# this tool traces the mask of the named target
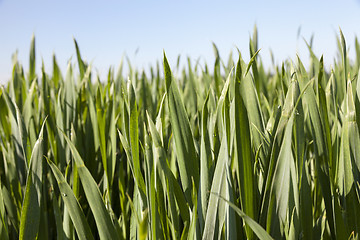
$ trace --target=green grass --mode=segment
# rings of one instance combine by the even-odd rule
[[[323,57],[316,56],[309,45],[310,64],[306,69],[300,59],[286,60],[282,65],[266,71],[259,56],[256,27],[249,45],[251,59],[246,63],[241,57],[235,62],[230,54],[227,63],[221,59],[215,44],[215,66],[193,64],[189,58],[185,69],[172,70],[164,53],[162,70],[158,64],[147,74],[138,71],[129,64],[129,79],[123,79],[122,64],[117,75],[111,67],[106,80],[93,75],[91,66],[82,59],[78,45],[74,39],[78,70],[70,63],[63,76],[54,57],[52,73],[46,73],[43,65],[40,73],[36,73],[35,38],[31,41],[29,70],[25,71],[18,61],[14,64],[12,79],[0,89],[0,239],[252,239],[359,239],[360,221],[360,45],[355,39],[355,59],[350,59],[345,39],[341,31],[338,40],[338,56],[329,72],[324,70]]]

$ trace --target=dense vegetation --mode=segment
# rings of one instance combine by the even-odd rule
[[[310,66],[305,68],[300,59],[290,60],[266,72],[259,54],[256,30],[249,44],[251,58],[247,65],[240,56],[235,63],[231,54],[225,63],[214,46],[216,60],[214,66],[195,64],[188,60],[188,65],[182,72],[176,65],[172,72],[164,53],[163,70],[158,65],[147,74],[138,71],[129,64],[129,79],[123,79],[122,64],[116,75],[111,67],[106,80],[94,76],[90,65],[83,61],[76,40],[77,71],[70,62],[66,74],[62,76],[54,56],[52,73],[46,73],[43,65],[41,74],[36,73],[34,38],[31,44],[29,69],[26,73],[18,61],[14,63],[12,79],[0,89],[0,215],[0,239],[202,239],[338,239],[359,238],[360,222],[360,77],[358,73],[360,65],[360,45],[355,40],[356,62],[349,61],[344,37],[340,31],[338,56],[329,72],[324,71],[323,58],[315,56],[309,44]]]

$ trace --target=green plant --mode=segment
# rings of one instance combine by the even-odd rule
[[[323,56],[318,59],[309,45],[310,63],[308,72],[300,60],[285,62],[271,71],[266,72],[259,54],[256,29],[250,43],[250,61],[246,64],[240,56],[235,64],[231,55],[227,63],[222,60],[214,43],[216,58],[213,74],[207,66],[193,65],[190,61],[179,77],[174,77],[164,52],[162,72],[158,63],[149,76],[136,70],[129,63],[130,75],[128,82],[122,78],[122,64],[117,75],[111,67],[106,80],[102,81],[92,73],[92,67],[82,60],[78,45],[74,39],[79,71],[75,71],[71,62],[63,77],[54,56],[52,74],[47,74],[42,66],[41,74],[36,74],[35,57],[35,38],[31,42],[29,73],[25,73],[18,61],[14,65],[12,79],[0,89],[0,212],[1,216],[0,235],[1,239],[147,239],[337,239],[359,238],[360,220],[360,137],[359,132],[360,116],[359,43],[355,41],[357,59],[354,64],[349,60],[344,36],[340,30],[339,47],[340,59],[336,60],[330,72],[324,71]]]

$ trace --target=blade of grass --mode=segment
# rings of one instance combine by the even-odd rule
[[[139,189],[144,195],[146,192],[146,187],[144,182],[144,178],[141,172],[141,165],[139,155],[139,135],[138,116],[139,118],[137,107],[137,103],[134,89],[132,84],[129,80],[128,83],[128,92],[130,112],[130,116],[129,120],[130,124],[130,141],[131,153],[134,169],[134,176],[137,180],[137,183],[139,187]]]
[[[301,180],[300,197],[300,219],[302,227],[304,238],[307,239],[312,240],[313,238],[313,223],[312,202],[308,200],[311,199],[311,182],[309,170],[309,161],[304,161],[303,163]]]
[[[204,228],[204,224],[208,202],[209,193],[210,187],[210,178],[209,174],[210,165],[212,161],[212,158],[210,146],[210,139],[208,131],[208,116],[209,114],[207,105],[209,98],[209,94],[208,94],[204,103],[202,111],[201,126],[201,141],[200,164],[200,183],[198,201],[199,199],[198,206],[198,215],[201,232]]]
[[[186,199],[191,208],[193,204],[191,197],[192,188],[191,179],[195,181],[195,186],[198,190],[199,178],[198,156],[195,149],[193,136],[190,124],[186,114],[185,108],[175,81],[174,80],[166,57],[164,52],[163,60],[167,95],[171,124],[173,131],[176,148],[177,161],[180,172],[180,177]]]
[[[170,206],[170,213],[172,217],[174,226],[173,226],[177,233],[179,232],[178,223],[176,218],[178,214],[175,207],[175,200],[178,205],[181,217],[183,221],[189,223],[190,221],[190,215],[188,205],[186,201],[184,193],[181,188],[178,182],[172,172],[170,168],[166,159],[166,154],[161,142],[160,136],[154,124],[148,115],[148,122],[149,128],[152,138],[154,153],[154,158],[155,164],[154,164],[160,173],[160,174],[164,174],[165,178],[163,180],[163,188],[167,189],[167,193]]]
[[[348,76],[347,63],[347,54],[346,43],[345,38],[342,32],[341,28],[339,28],[340,38],[341,40],[342,54],[343,67],[344,79],[343,79],[345,86],[346,84],[346,80]],[[344,89],[346,89],[345,87]]]
[[[22,207],[21,213],[19,235],[19,239],[35,239],[37,235],[39,230],[40,218],[40,209],[42,190],[43,163],[43,147],[44,141],[43,136],[43,132],[46,120],[45,118],[37,141],[35,145],[31,156],[26,186],[25,194]]]
[[[220,193],[225,184],[226,176],[225,166],[229,159],[228,153],[227,138],[224,133],[223,137],[217,162],[211,187],[211,193],[221,194]],[[205,220],[205,225],[202,238],[203,240],[208,239],[214,239],[218,235],[220,230],[221,232],[222,226],[217,225],[218,218],[219,198],[215,195],[209,195],[209,201],[206,213],[207,212]]]
[[[31,40],[30,50],[29,63],[29,81],[30,83],[34,80],[36,76],[35,71],[36,66],[35,51],[35,37],[33,33]]]
[[[2,96],[3,96],[8,107],[9,111],[11,114],[10,121],[11,125],[11,129],[14,136],[16,153],[15,160],[16,158],[16,165],[19,179],[21,183],[25,183],[25,176],[28,169],[29,162],[31,157],[26,155],[27,143],[27,133],[23,118],[16,104],[10,97],[2,86],[3,92]]]
[[[267,225],[267,229],[273,237],[277,238],[281,237],[281,225],[285,223],[286,214],[288,210],[289,203],[290,179],[290,161],[294,161],[293,156],[291,150],[291,142],[293,125],[294,119],[294,115],[292,115],[287,123],[284,135],[283,142],[281,146],[276,165],[272,182],[270,196],[270,203],[268,212]]]
[[[240,200],[243,211],[250,217],[254,219],[257,211],[256,207],[257,199],[256,184],[254,176],[252,156],[251,142],[249,121],[247,113],[240,91],[240,84],[242,80],[241,60],[240,57],[237,63],[235,78],[234,77],[235,85],[235,129],[236,133],[235,136],[236,148],[235,148],[237,159],[238,172],[237,174],[240,191]],[[248,239],[253,239],[253,233],[248,225],[246,228],[246,235]]]
[[[80,74],[80,79],[83,79],[85,73],[86,67],[81,57],[80,51],[76,40],[75,39],[74,37],[73,39],[75,46],[76,52],[78,63],[79,70]]]
[[[329,223],[330,230],[332,238],[335,238],[336,234],[335,231],[335,227],[333,207],[331,194],[331,185],[328,166],[328,152],[326,143],[326,139],[324,135],[324,129],[319,110],[317,103],[315,92],[312,88],[307,88],[306,93],[303,97],[303,103],[307,105],[310,121],[311,131],[314,141],[316,170],[319,177],[319,181],[324,199],[327,216]],[[297,76],[299,76],[299,83],[301,91],[303,91],[308,83],[308,77],[300,59],[298,57],[298,63],[299,67]]]
[[[84,162],[81,157],[71,140],[67,137],[65,133],[63,132],[64,137],[66,141],[69,146],[73,156],[73,158],[77,166],[80,179],[87,199],[94,217],[99,233],[100,239],[111,239],[118,236],[114,226],[111,219],[110,215],[104,204],[102,197],[96,182],[84,164]]]
[[[4,200],[2,192],[2,184],[0,184],[0,215],[1,219],[0,230],[0,238],[5,240],[9,239],[8,225],[7,220],[7,216],[6,216]]]
[[[79,239],[94,239],[89,226],[87,222],[84,214],[79,203],[74,194],[73,191],[55,164],[48,159],[48,163],[55,177],[60,190],[60,193],[65,205],[66,205],[70,216],[73,223]],[[56,202],[53,204],[57,204]]]
[[[66,240],[65,235],[62,225],[63,227],[62,216],[61,211],[57,202],[56,197],[53,196],[52,202],[53,204],[54,214],[56,226],[57,239],[60,240]]]
[[[359,181],[359,171],[357,163],[359,155],[354,147],[360,143],[359,132],[356,126],[355,108],[354,99],[353,99],[351,82],[349,80],[347,85],[346,108],[346,117],[342,134],[342,140],[340,150],[341,156],[339,160],[338,180],[340,196],[344,203],[345,212],[344,215],[348,236],[353,228],[355,230],[360,229],[358,225],[359,221],[358,217],[360,213],[360,207],[358,198],[356,192],[357,188],[356,181]]]
[[[248,216],[242,211],[233,203],[227,200],[221,196],[215,193],[211,192],[211,194],[215,195],[218,198],[226,202],[231,208],[235,210],[235,211],[246,223],[252,230],[257,236],[259,239],[264,240],[272,240],[273,238],[267,233],[265,229],[254,220]]]

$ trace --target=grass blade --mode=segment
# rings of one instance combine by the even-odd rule
[[[175,81],[174,80],[166,57],[164,52],[164,68],[166,87],[168,103],[170,115],[171,124],[173,131],[176,148],[177,160],[180,172],[180,177],[184,192],[188,203],[192,206],[192,200],[191,196],[192,188],[191,179],[194,179],[195,187],[198,188],[199,176],[198,156],[195,149],[193,136],[188,118],[186,114],[185,108]]]
[[[9,238],[8,227],[6,215],[5,208],[4,200],[2,190],[2,184],[0,184],[0,215],[1,219],[0,228],[0,238],[6,240],[10,239]]]
[[[77,166],[79,175],[85,194],[90,206],[92,212],[94,216],[95,220],[99,233],[101,239],[111,239],[118,236],[118,235],[113,224],[109,213],[105,206],[100,192],[96,182],[84,164],[84,162],[81,157],[76,148],[70,139],[63,133],[65,139],[70,148],[75,162]]]
[[[69,214],[73,223],[79,239],[94,239],[89,226],[86,220],[86,218],[81,208],[81,207],[74,194],[73,191],[59,170],[54,163],[49,160],[48,159],[48,163],[55,177],[60,190],[61,196],[64,202],[67,207]],[[58,203],[53,203],[56,204]]]
[[[35,49],[35,37],[33,33],[31,40],[30,52],[29,63],[29,80],[30,84],[35,78],[36,76],[35,69],[36,71],[36,66]]]
[[[130,124],[130,141],[131,153],[134,169],[134,176],[137,180],[137,183],[140,191],[144,194],[146,193],[146,189],[144,181],[144,178],[141,172],[141,165],[139,155],[139,132],[138,119],[139,115],[138,115],[136,98],[134,89],[130,81],[128,83],[128,92],[130,112],[130,116],[129,120]]]
[[[42,190],[43,163],[43,132],[46,120],[44,120],[38,139],[35,145],[31,156],[29,169],[28,174],[24,199],[21,213],[19,239],[35,239],[37,235],[39,230],[40,218],[40,209]]]
[[[226,202],[231,208],[235,210],[235,211],[245,222],[252,230],[257,236],[259,239],[264,240],[272,240],[273,238],[268,234],[264,228],[251,218],[248,216],[242,211],[233,203],[227,200],[221,196],[215,193],[211,192],[211,194],[213,194],[220,199]]]
[[[80,51],[76,40],[75,41],[75,37],[73,40],[75,45],[76,52],[78,63],[79,70],[80,74],[80,79],[83,79],[85,73],[86,67],[86,66],[83,61],[81,57]]]
[[[208,131],[208,114],[209,114],[207,105],[209,97],[209,94],[208,94],[204,103],[202,112],[201,127],[201,141],[200,164],[200,183],[198,201],[198,213],[200,228],[202,231],[204,228],[204,224],[208,202],[209,193],[210,189],[210,165],[212,162],[212,158],[210,146],[210,139]]]
[[[256,210],[257,200],[256,183],[255,181],[253,168],[254,162],[253,163],[251,144],[250,129],[248,117],[247,113],[240,91],[240,83],[242,79],[241,60],[239,57],[236,69],[235,80],[235,130],[236,132],[235,137],[236,147],[235,149],[237,157],[238,171],[237,175],[238,177],[238,182],[240,190],[240,200],[243,211],[250,217],[254,219],[256,215],[257,209]],[[246,235],[248,239],[253,239],[253,234],[250,227],[246,227]]]
[[[226,179],[226,172],[225,167],[229,159],[228,153],[228,149],[226,133],[223,136],[219,154],[212,182],[211,189],[211,193],[220,194],[222,188],[224,187]],[[218,211],[223,210],[219,208],[219,198],[215,195],[210,195],[208,204],[204,230],[202,239],[214,239],[218,235],[222,228],[222,226],[218,226],[215,222],[219,221]]]

